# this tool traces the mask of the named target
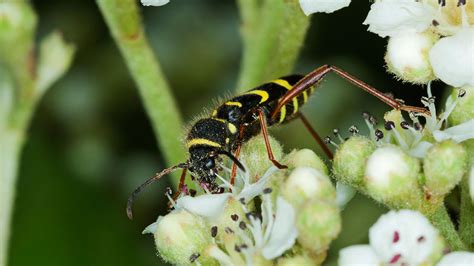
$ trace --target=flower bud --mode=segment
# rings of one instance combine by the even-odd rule
[[[157,221],[146,228],[142,233],[153,233],[157,249],[161,257],[166,261],[173,264],[186,265],[192,264],[193,261],[198,260],[202,265],[217,264],[214,260],[206,256],[203,252],[208,245],[212,242],[210,230],[203,218],[194,215],[186,211],[182,210],[172,212],[165,216],[160,216]]]
[[[296,168],[301,166],[305,166],[313,168],[320,171],[324,174],[328,175],[328,170],[325,164],[312,150],[308,149],[302,149],[300,150],[294,150],[289,154],[286,157],[284,161],[290,168]]]
[[[247,169],[245,169],[251,173],[251,178],[258,177],[262,176],[273,164],[268,158],[268,155],[264,139],[261,135],[257,135],[249,140],[247,143],[243,144],[240,155],[239,159],[244,163]],[[275,159],[280,162],[283,156],[282,146],[277,140],[270,136],[269,135],[269,139],[273,154]]]
[[[323,200],[334,201],[336,195],[335,190],[328,176],[320,171],[312,168],[303,166],[295,168],[290,174],[287,180],[282,184],[281,191],[282,195],[296,208],[298,208],[305,202],[312,199],[319,199]]]
[[[333,202],[322,201],[318,199],[314,199],[306,202],[300,209],[296,219],[296,226],[299,233],[298,237],[298,241],[304,249],[314,254],[318,254],[327,250],[331,241],[335,239],[341,230],[341,219],[337,205]]]
[[[315,261],[310,258],[311,257],[301,255],[297,255],[293,257],[285,257],[278,260],[277,265],[278,266],[309,266],[317,264],[315,262]]]
[[[467,169],[467,153],[463,146],[451,140],[447,140],[442,142],[434,144],[428,151],[424,159],[423,168],[425,176],[425,188],[433,195],[444,195],[450,192],[461,180]]]
[[[343,143],[336,151],[333,162],[333,172],[338,180],[358,188],[362,188],[364,185],[364,175],[366,162],[369,157],[376,148],[376,143],[363,136],[353,136]]]
[[[419,160],[406,154],[403,150],[396,146],[386,146],[377,149],[370,157],[367,162],[367,166],[365,172],[365,178],[367,190],[370,196],[380,202],[384,202],[390,206],[398,208],[419,206],[422,195],[421,191],[418,187],[418,177],[420,174],[420,164]]]
[[[466,86],[461,89],[462,91],[459,89],[453,89],[451,96],[452,100],[458,98],[460,94],[463,95],[459,100],[459,101],[454,108],[449,117],[449,123],[453,125],[457,125],[467,121],[474,118],[474,87],[470,87]]]
[[[436,79],[430,64],[428,53],[431,48],[439,38],[439,36],[431,31],[427,31],[423,33],[409,32],[394,36],[390,38],[387,47],[387,51],[385,56],[385,60],[389,71],[404,81],[406,81],[417,84],[425,84],[430,81]]]

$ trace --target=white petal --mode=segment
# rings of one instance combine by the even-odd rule
[[[375,253],[369,245],[353,245],[355,246],[350,246],[340,250],[339,252],[338,265],[341,266],[352,266],[358,265],[371,266],[380,265],[380,262]]]
[[[195,197],[187,196],[182,197],[177,200],[176,205],[176,209],[184,209],[196,215],[204,217],[209,218],[217,217],[223,210],[226,204],[228,199],[233,194],[229,193],[224,193],[220,194],[207,194]]]
[[[295,224],[295,212],[292,206],[286,201],[281,197],[277,197],[277,206],[274,223],[271,229],[270,237],[268,241],[265,245],[262,250],[262,254],[265,258],[270,260],[275,258],[283,254],[283,253],[294,245],[296,238],[298,234]]]
[[[397,212],[392,211],[380,217],[376,223],[369,229],[369,238],[370,244],[379,258],[386,263],[388,263],[398,254],[402,255],[398,263],[406,262],[410,265],[419,265],[429,257],[435,249],[439,237],[437,231],[423,215],[416,211],[408,210],[401,210]]]
[[[318,13],[322,12],[326,13],[330,13],[348,6],[350,4],[351,0],[299,0],[301,8],[306,15],[309,15],[313,13]]]
[[[434,137],[436,141],[440,142],[444,140],[451,139],[454,141],[459,143],[468,139],[473,139],[474,137],[474,119],[472,119],[465,122],[455,126],[448,128],[444,130],[437,130],[433,132],[433,137]]]
[[[142,232],[142,234],[154,234],[156,232],[157,228],[157,226],[162,216],[160,216],[157,221],[147,226]]]
[[[141,0],[142,5],[145,6],[161,6],[166,4],[169,3],[169,0]]]
[[[431,25],[436,10],[430,6],[426,4],[412,0],[380,0],[371,5],[371,8],[363,24],[369,26],[368,30],[377,34],[382,37],[391,36],[395,36],[402,33],[419,32],[425,31]]]
[[[453,252],[446,255],[441,259],[437,265],[438,266],[470,266],[474,265],[474,253],[463,251],[459,251],[457,252]]]
[[[460,31],[455,35],[443,38],[438,41],[429,52],[430,61],[435,75],[445,83],[455,87],[470,86],[474,86],[474,28],[467,28]]]
[[[279,169],[274,166],[271,166],[265,173],[257,182],[250,185],[244,187],[242,191],[237,195],[237,199],[245,198],[245,202],[248,202],[255,197],[260,194],[262,194],[263,190],[267,187],[265,187],[268,180],[271,175]]]
[[[343,183],[337,181],[336,186],[336,200],[337,204],[340,209],[343,209],[350,200],[355,196],[356,192],[356,190],[352,187]]]
[[[425,141],[421,141],[414,147],[409,150],[409,154],[414,157],[419,158],[421,159],[425,157],[426,153],[433,144],[429,142]]]

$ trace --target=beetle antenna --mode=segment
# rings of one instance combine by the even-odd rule
[[[234,162],[239,168],[240,169],[244,172],[246,172],[245,168],[241,162],[233,155],[229,152],[224,150],[220,150],[216,152],[218,153],[216,154],[221,154],[226,156]]]
[[[133,191],[129,197],[127,203],[126,212],[129,219],[132,220],[133,218],[133,213],[132,209],[133,205],[135,199],[138,195],[144,188],[158,180],[162,177],[176,170],[177,169],[186,169],[189,167],[188,163],[180,163],[180,164],[164,169],[164,170],[152,177],[147,180]]]

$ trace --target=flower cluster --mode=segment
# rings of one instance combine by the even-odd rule
[[[272,143],[278,157],[289,166],[289,170],[279,170],[273,166],[269,166],[265,148],[260,138],[251,139],[243,148],[241,158],[243,163],[250,159],[257,160],[248,164],[246,173],[239,170],[235,185],[231,185],[224,176],[219,176],[221,187],[230,190],[220,194],[210,194],[202,191],[201,195],[184,195],[172,202],[174,208],[169,214],[159,217],[157,221],[146,228],[143,233],[153,233],[158,252],[163,259],[173,264],[238,265],[270,265],[275,261],[286,263],[306,262],[308,264],[317,264],[324,260],[329,244],[338,235],[341,225],[339,210],[336,203],[336,192],[327,174],[327,169],[323,162],[310,150],[295,151],[283,157],[278,143],[272,139]],[[230,169],[222,165],[224,173],[231,174]]]
[[[368,30],[382,37],[389,37],[385,59],[388,70],[404,81],[420,84],[425,84],[437,78],[449,85],[456,87],[474,86],[474,28],[472,24],[474,20],[474,1],[448,0],[444,1],[432,0],[417,1],[413,0],[377,0],[372,6],[363,24],[368,25]],[[350,0],[338,1],[300,0],[301,5],[306,14],[318,12],[331,12],[349,5]]]
[[[474,115],[469,119],[464,115],[462,121],[454,119],[456,113],[467,113],[461,109],[467,106],[471,107],[474,101],[474,90],[470,89],[467,91],[460,89],[447,100],[444,112],[437,116],[434,100],[428,85],[428,97],[423,98],[423,103],[431,111],[431,115],[424,118],[425,122],[423,127],[417,114],[410,114],[408,121],[403,118],[400,111],[390,111],[384,117],[385,123],[377,128],[376,119],[368,113],[362,114],[370,130],[370,137],[356,135],[339,145],[334,158],[333,172],[338,180],[353,187],[379,201],[384,203],[393,208],[410,208],[428,212],[432,211],[425,208],[436,208],[442,203],[444,198],[461,180],[472,168],[472,162],[469,162],[469,157],[473,152],[471,147],[462,144],[472,142],[474,138]]]

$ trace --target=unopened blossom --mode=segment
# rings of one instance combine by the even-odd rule
[[[437,263],[437,266],[451,266],[455,265],[460,266],[464,266],[474,265],[474,253],[465,251],[456,251],[458,252],[453,252],[446,255]]]
[[[168,1],[170,0],[140,0],[142,4],[142,5],[147,6],[162,6],[170,2]]]
[[[352,246],[342,249],[339,254],[339,266],[352,265],[356,263],[367,265],[393,264],[400,265],[429,265],[433,264],[441,257],[443,250],[443,241],[437,230],[429,223],[428,219],[418,212],[410,210],[402,210],[398,211],[392,211],[380,217],[376,223],[369,229],[369,241],[370,245],[362,245]]]
[[[472,200],[473,204],[474,202],[474,165],[471,165],[468,175],[468,183],[470,196]]]
[[[325,0],[299,0],[301,8],[306,15],[309,15],[313,13],[331,13],[342,8],[346,7],[350,4],[351,0],[329,0],[331,1]]]

